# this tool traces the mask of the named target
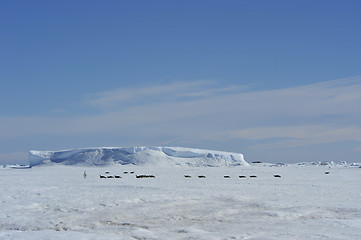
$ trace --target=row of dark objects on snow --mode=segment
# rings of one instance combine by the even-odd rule
[[[228,179],[231,178],[229,175],[224,175],[224,178]],[[249,176],[249,178],[257,178],[257,177],[256,175],[253,175]],[[205,178],[207,177],[203,175],[199,175],[198,178]],[[246,178],[248,177],[244,175],[240,175],[239,178]],[[190,178],[193,176],[188,175],[184,175],[185,178]],[[280,175],[274,175],[274,177],[278,178],[282,178],[281,177]]]
[[[275,174],[276,175],[272,175],[276,178],[281,178],[281,175]],[[244,175],[240,175],[239,178],[247,178],[247,176]],[[205,178],[207,177],[203,175],[199,175],[198,178]],[[193,176],[188,175],[184,175],[185,178],[190,178]],[[248,176],[251,178],[257,178],[257,176],[255,175],[250,175],[252,176]],[[228,175],[224,175],[224,178],[232,178]],[[330,172],[325,172],[325,174],[330,174]]]
[[[104,173],[107,175],[105,175],[99,175],[100,178],[123,178],[119,175],[108,175],[109,174],[111,173],[108,171]],[[131,174],[134,174],[134,171],[128,172],[129,171],[126,171],[122,173],[125,174],[129,174],[127,173]]]
[[[100,178],[123,178],[119,175],[100,175]],[[136,175],[136,178],[155,178],[155,176],[153,175]],[[272,175],[276,178],[281,178],[281,175],[275,174],[276,175]],[[204,175],[199,175],[196,177],[201,178],[206,178],[206,176]],[[224,178],[228,179],[231,178],[229,175],[224,175]],[[257,178],[257,176],[255,175],[250,175],[249,178]],[[189,175],[184,175],[185,178],[190,178],[193,176]],[[239,178],[246,178],[248,177],[244,175],[240,175]],[[330,174],[330,172],[325,172],[325,174]],[[134,172],[129,172],[130,174],[134,174]],[[109,172],[105,172],[105,174],[109,174]],[[128,172],[124,172],[124,174],[128,174]]]
[[[100,178],[123,178],[119,175],[99,175]],[[136,175],[136,178],[155,178],[155,176],[153,175]]]
[[[106,175],[99,175],[100,178],[123,178],[119,175],[107,175],[111,173],[109,172],[105,172]],[[155,176],[153,175],[136,175],[136,178],[155,178]],[[128,171],[122,173],[125,174],[134,174],[134,171],[126,172]]]
[[[119,175],[99,175],[100,178],[123,178]],[[136,175],[136,178],[155,178],[155,176],[153,175]],[[206,176],[202,175],[198,175],[198,178],[206,178]],[[189,175],[184,175],[185,178],[190,178],[193,176]],[[241,175],[240,174],[239,178],[247,178],[247,176]],[[257,176],[255,175],[251,175],[250,178],[257,178]],[[275,178],[281,178],[281,176],[279,175],[274,175]],[[228,175],[225,175],[224,178],[232,178]],[[106,172],[106,174],[109,174],[109,172]],[[132,174],[135,172],[131,172]],[[125,174],[127,173],[125,172],[124,172]]]
[[[276,175],[272,175],[276,178],[281,178],[281,175],[275,174]],[[247,178],[247,176],[244,175],[240,175],[239,178]],[[203,175],[199,175],[198,178],[205,178],[207,177]],[[184,175],[185,178],[190,178],[193,176],[188,175]],[[250,175],[252,176],[248,176],[251,178],[257,178],[257,176],[255,175]],[[228,175],[224,175],[224,178],[232,178]],[[330,172],[325,172],[325,174],[330,174]]]

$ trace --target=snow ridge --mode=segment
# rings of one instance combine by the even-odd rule
[[[92,148],[76,149],[57,151],[42,151],[30,150],[28,159],[30,166],[49,164],[77,165],[98,166],[118,164],[123,165],[129,164],[138,165],[174,166],[195,166],[199,167],[204,166],[214,167],[221,166],[230,166],[249,165],[244,159],[243,155],[239,153],[234,153],[218,151],[198,149],[177,147],[103,147],[99,148]]]

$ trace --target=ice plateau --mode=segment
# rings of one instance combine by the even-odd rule
[[[245,166],[249,165],[244,159],[243,155],[239,153],[235,153],[219,151],[177,147],[103,147],[99,148],[89,148],[54,151],[42,151],[30,150],[28,159],[30,166],[49,164],[77,165],[96,166],[119,164],[124,165],[130,164],[137,165],[175,166],[195,166],[199,167],[204,166],[214,167],[221,166]]]

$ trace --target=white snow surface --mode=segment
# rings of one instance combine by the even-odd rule
[[[179,165],[180,166],[209,166],[213,167],[224,166],[248,165],[242,154],[218,151],[198,149],[177,147],[131,147],[127,148],[123,147],[105,147],[101,148],[90,148],[55,151],[37,151],[33,150],[29,152],[29,162],[30,166],[40,165],[41,164],[58,163],[66,165],[100,166],[105,165],[119,164],[121,165],[132,164],[136,165],[169,166]]]
[[[202,240],[217,239],[265,239],[272,240],[305,239],[352,240],[361,239],[361,170],[358,166],[338,165],[331,166],[307,165],[267,166],[261,165],[210,168],[206,167],[134,165],[82,166],[76,165],[41,165],[26,169],[0,168],[0,182],[1,186],[0,240],[23,239],[31,240],[60,239],[92,239],[96,240],[135,239],[198,239]],[[154,175],[156,178],[136,178],[136,175]],[[99,175],[110,176],[118,175],[123,178],[100,178]],[[275,174],[279,174],[282,178],[274,178]],[[82,177],[85,170],[88,177]],[[197,178],[202,174],[207,178]],[[249,178],[252,174],[258,178]],[[189,174],[192,178],[184,178]],[[225,174],[231,178],[224,178]]]

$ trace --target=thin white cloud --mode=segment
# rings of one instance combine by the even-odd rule
[[[254,147],[260,148],[274,148],[298,146],[306,146],[319,143],[354,141],[361,143],[361,112],[359,108],[361,104],[361,77],[353,79],[337,80],[291,88],[256,92],[244,92],[244,88],[235,86],[218,88],[211,81],[202,81],[190,83],[177,83],[160,86],[121,89],[95,94],[89,103],[106,109],[100,113],[84,116],[56,118],[52,117],[26,117],[0,118],[0,139],[47,135],[60,136],[85,136],[101,134],[126,135],[131,135],[141,142],[144,136],[156,138],[160,136],[167,136],[158,140],[165,143],[171,139],[180,139],[184,142],[193,142],[204,139],[211,139],[215,141],[245,139],[255,141]],[[269,144],[257,143],[265,139],[273,139]],[[117,104],[125,104],[122,108],[117,108]],[[158,101],[147,101],[156,97]],[[138,104],[130,104],[136,100]]]
[[[192,98],[206,97],[238,91],[245,87],[235,86],[229,86],[221,88],[217,87],[213,81],[203,80],[198,81],[188,82],[178,82],[152,86],[145,86],[133,88],[126,87],[104,92],[101,92],[88,97],[88,104],[95,107],[106,108],[116,107],[117,105],[137,103],[144,103],[144,101],[165,101]]]
[[[246,139],[247,140],[265,140],[269,139],[274,140],[270,143],[256,144],[252,148],[261,149],[279,148],[298,147],[316,144],[350,141],[356,141],[361,143],[361,128],[356,126],[344,127],[338,127],[323,125],[298,125],[296,126],[287,126],[265,127],[255,127],[215,134],[215,135],[208,137],[217,138]]]

